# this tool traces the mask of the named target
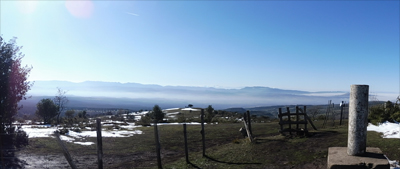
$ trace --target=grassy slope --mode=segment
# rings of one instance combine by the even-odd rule
[[[253,124],[253,133],[256,138],[256,143],[249,143],[248,139],[243,139],[238,131],[243,123],[236,123],[212,125],[206,125],[205,129],[206,137],[206,154],[209,158],[202,158],[202,147],[200,129],[201,125],[188,125],[188,129],[189,156],[191,164],[186,164],[184,156],[184,152],[183,129],[181,125],[169,126],[159,126],[160,137],[162,156],[162,161],[164,168],[274,168],[322,168],[326,167],[327,153],[328,147],[337,146],[347,147],[347,124],[337,127],[327,127],[317,131],[311,130],[312,137],[296,137],[292,138],[281,136],[278,134],[279,126],[277,122]],[[156,163],[154,137],[154,127],[143,127],[138,129],[144,131],[144,134],[131,137],[121,138],[103,138],[103,149],[105,161],[112,161],[105,164],[105,168],[149,168],[156,167]],[[368,132],[367,146],[374,147],[378,147],[392,160],[400,160],[400,143],[398,139],[384,139],[380,137],[381,134],[374,132]],[[39,154],[61,154],[60,149],[53,138],[35,138],[30,140],[30,145],[22,151],[26,153]],[[83,146],[71,143],[66,144],[72,156],[76,157],[84,155],[96,155],[96,145],[87,146]],[[86,138],[86,141],[91,141],[96,142],[95,138]],[[323,126],[318,121],[315,125],[318,127]]]
[[[316,131],[312,131],[313,136],[300,138],[301,137],[290,138],[277,135],[278,128],[275,122],[266,124],[253,124],[254,133],[257,138],[255,144],[248,143],[250,142],[242,138],[239,142],[234,141],[221,146],[218,146],[207,149],[206,154],[209,158],[202,158],[201,152],[194,153],[190,153],[190,160],[191,164],[186,164],[184,157],[177,161],[165,165],[165,168],[254,168],[326,168],[327,153],[328,147],[338,146],[343,147],[347,147],[347,123],[341,126],[329,127]],[[380,137],[381,134],[374,132],[368,132],[367,143],[368,147],[378,147],[391,159],[400,159],[400,143],[398,139],[384,139]],[[316,125],[321,126],[318,122]]]

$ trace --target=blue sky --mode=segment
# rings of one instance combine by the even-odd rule
[[[17,37],[17,44],[23,47],[24,58],[22,63],[33,66],[29,80],[59,80],[77,82],[87,81],[128,82],[180,86],[199,86],[229,88],[239,88],[247,86],[264,86],[285,89],[316,91],[349,91],[352,84],[369,84],[371,92],[390,92],[399,93],[399,63],[399,1],[226,1],[56,1],[1,1],[1,25],[0,33],[5,40]]]

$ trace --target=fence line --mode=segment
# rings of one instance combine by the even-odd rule
[[[63,151],[63,153],[68,162],[72,169],[77,169],[76,165],[74,163],[72,158],[65,145],[60,138],[60,135],[58,131],[55,132],[57,142],[62,149]]]
[[[99,118],[96,118],[96,132],[97,136],[96,138],[97,142],[96,146],[97,152],[97,164],[99,169],[103,169],[104,165],[103,157],[102,126],[101,121],[103,121]],[[162,168],[161,150],[160,137],[159,129],[160,125],[159,127],[156,120],[154,123],[154,133],[156,145],[157,160],[157,164],[158,168]],[[77,168],[70,153],[68,151],[66,146],[63,142],[60,137],[60,133],[56,132],[55,134],[56,134],[57,141],[63,149],[64,155],[71,167],[73,169]],[[207,157],[206,155],[206,151],[205,124],[205,114],[204,109],[201,109],[201,129],[202,149],[202,153],[203,157]],[[189,154],[187,129],[187,124],[183,124],[183,130],[185,146],[185,153],[186,163],[190,164],[189,158]],[[248,110],[245,114],[245,118],[247,119],[246,125],[251,129],[251,118],[250,113]],[[199,136],[197,131],[195,135]],[[153,155],[152,160],[154,160],[154,156]]]

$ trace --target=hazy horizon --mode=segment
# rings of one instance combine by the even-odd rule
[[[177,86],[165,86],[154,84],[149,85],[137,83],[100,82],[96,82],[92,81],[88,82],[80,82],[80,83],[64,81],[37,81],[36,83],[28,93],[28,95],[41,96],[53,96],[56,94],[57,88],[67,91],[66,96],[87,97],[98,97],[119,98],[142,99],[161,99],[182,101],[182,100],[202,102],[211,102],[220,103],[222,102],[232,104],[246,102],[250,103],[251,102],[268,104],[268,100],[270,100],[274,103],[282,98],[286,98],[285,104],[288,102],[295,103],[297,99],[300,105],[302,97],[308,104],[312,101],[307,99],[313,98],[315,101],[316,98],[329,100],[331,98],[342,98],[344,102],[348,100],[349,90],[345,91],[318,91],[316,92],[304,91],[293,89],[288,90],[284,89],[274,88],[255,86],[257,87],[249,86],[238,89],[230,89],[207,87]],[[394,101],[399,95],[393,92],[376,92],[370,91],[370,95],[375,96],[377,100],[385,101],[389,100]],[[320,100],[316,103],[327,102],[324,100]],[[293,100],[290,100],[290,96],[293,96]]]

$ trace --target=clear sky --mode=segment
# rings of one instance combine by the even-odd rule
[[[29,80],[59,80],[77,82],[88,81],[125,82],[180,86],[193,86],[231,88],[239,88],[247,86],[262,86],[286,89],[314,91],[349,91],[351,84],[369,84],[371,92],[392,92],[399,93],[400,70],[399,51],[399,1],[239,1],[79,1],[5,1],[1,0],[1,26],[0,33],[6,41],[17,36],[17,44],[23,47],[24,58],[22,63],[33,66]]]

